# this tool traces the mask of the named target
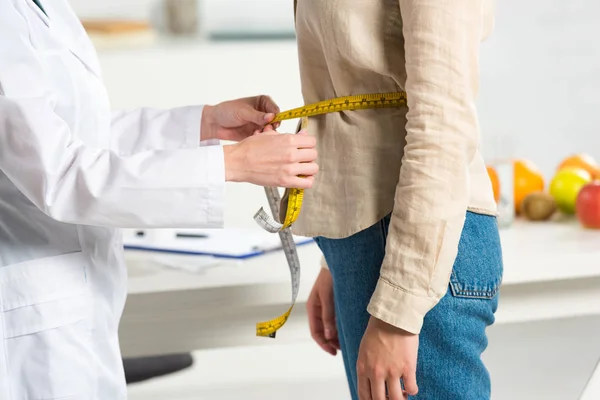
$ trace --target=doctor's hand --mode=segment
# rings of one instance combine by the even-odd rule
[[[308,316],[310,329],[312,337],[323,350],[330,354],[335,356],[340,347],[336,325],[336,321],[333,290],[333,281],[331,273],[328,269],[322,268],[314,284],[306,305]]]
[[[416,368],[419,340],[419,336],[397,328],[378,319],[371,317],[361,342],[357,364],[358,391],[360,400],[399,400],[406,399],[408,395],[416,395],[418,391],[416,379]],[[401,377],[404,384],[405,391],[402,390],[400,382]],[[387,387],[388,397],[386,397],[386,388]]]
[[[205,106],[203,110],[201,125],[201,140],[217,139],[231,141],[239,141],[253,135],[256,130],[262,130],[274,118],[275,114],[279,112],[279,108],[270,97],[262,95],[262,96],[249,97],[220,103],[215,106]],[[272,128],[277,128],[280,123],[275,123]]]
[[[305,130],[295,134],[280,134],[268,127],[264,132],[256,131],[253,135],[235,144],[223,146],[225,162],[225,174],[226,181],[239,182],[247,182],[266,187],[278,187],[306,189],[312,187],[314,176],[318,171],[318,167],[315,161],[317,157],[316,144],[316,138],[307,135]]]

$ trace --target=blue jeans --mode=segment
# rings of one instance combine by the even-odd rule
[[[498,302],[497,293],[502,279],[503,267],[499,234],[495,217],[467,212],[466,219],[447,292],[441,300],[425,317],[419,340],[419,353],[417,363],[417,382],[420,393],[410,399],[419,400],[485,400],[490,398],[491,387],[489,374],[480,356],[487,347],[486,328],[493,324]],[[389,223],[389,216],[375,225],[348,238],[340,239],[315,238],[325,257],[333,277],[335,305],[339,339],[352,399],[358,400],[357,387],[356,364],[360,343],[369,319],[366,309],[377,282],[384,255],[385,244]]]

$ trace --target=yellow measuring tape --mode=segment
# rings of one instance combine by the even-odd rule
[[[346,96],[323,101],[279,113],[275,117],[272,123],[299,118],[306,118],[327,113],[358,110],[363,109],[388,108],[397,108],[406,106],[406,92],[391,92],[393,93],[370,94]],[[261,217],[255,217],[260,226],[269,232],[274,233],[291,226],[297,219],[301,210],[303,199],[304,190],[293,188],[286,190],[283,203],[280,211],[278,214],[280,222],[275,221],[259,211]]]
[[[278,113],[270,123],[274,123],[297,118],[315,116],[333,112],[350,111],[364,109],[387,108],[396,108],[406,106],[406,92],[390,92],[392,93],[370,94],[356,95],[340,97],[307,105],[301,107]]]
[[[264,188],[273,215],[278,217],[278,220],[270,216],[261,208],[254,216],[255,221],[264,229],[272,233],[279,233],[283,249],[286,256],[292,279],[292,304],[286,312],[273,320],[257,323],[256,328],[256,336],[262,336],[275,337],[276,331],[282,327],[288,319],[295,304],[299,286],[300,272],[300,266],[294,241],[290,228],[299,216],[302,206],[304,190],[295,188],[286,190],[282,202],[277,188]],[[301,130],[307,127],[308,117],[330,113],[365,109],[388,108],[398,108],[405,107],[407,103],[405,92],[392,92],[390,93],[356,95],[340,97],[311,104],[279,113],[274,118],[271,123],[298,118],[302,119]]]

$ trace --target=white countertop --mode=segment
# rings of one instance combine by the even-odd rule
[[[577,221],[572,220],[560,222],[531,222],[519,221],[511,228],[501,231],[505,271],[504,284],[506,285],[535,282],[552,281],[596,276],[600,276],[600,230],[591,230],[582,228]]]
[[[501,231],[505,270],[503,285],[510,285],[600,276],[600,231],[583,229],[576,221],[536,223],[517,221],[513,227]],[[153,257],[158,257],[157,253],[133,251],[126,251],[126,257],[130,270],[130,293],[142,293],[203,288],[213,288],[231,286],[261,286],[269,284],[281,284],[290,280],[288,269],[282,252],[277,252],[243,261],[221,260],[219,265],[206,268],[202,273],[198,274],[166,268],[152,262]],[[319,269],[320,252],[315,244],[299,246],[298,251],[302,266],[302,280],[300,298],[306,295]],[[191,256],[168,255],[175,262],[180,259],[193,263]],[[165,254],[160,254],[160,258],[165,258]],[[289,298],[289,292],[284,295]]]

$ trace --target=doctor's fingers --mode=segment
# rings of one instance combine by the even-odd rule
[[[313,185],[314,181],[314,172],[313,174],[306,172],[295,172],[291,173],[287,171],[303,171],[303,168],[295,168],[286,168],[286,171],[283,175],[279,180],[278,186],[288,188],[306,189],[310,189]],[[304,168],[304,166],[310,164],[302,164]]]
[[[317,158],[317,149],[297,149],[291,152],[289,160],[291,162],[314,162]]]
[[[280,112],[280,108],[273,100],[270,96],[264,95],[260,95],[262,96],[257,96],[256,101],[256,106],[257,110],[266,113],[269,117],[267,122],[270,122],[275,115]],[[273,124],[275,129],[280,126],[280,121]]]
[[[258,110],[263,111],[269,113],[280,113],[280,108],[276,103],[270,96],[266,95],[262,95],[254,97],[255,106]]]
[[[291,175],[296,176],[311,177],[317,174],[319,170],[318,164],[314,162],[296,162],[298,163],[288,164],[285,171]]]
[[[280,140],[284,144],[289,147],[302,148],[312,148],[316,147],[317,142],[315,136],[309,136],[306,130],[302,130],[295,134],[279,134],[280,137],[275,140]],[[264,129],[262,133],[264,135],[279,135],[276,131]]]
[[[309,136],[306,130],[302,130],[296,134],[283,134],[273,130],[274,129],[266,129],[272,125],[268,125],[262,132],[256,131],[254,135],[271,136],[277,136],[277,138],[271,139],[278,141],[280,148],[297,149],[311,149],[316,147],[317,141],[315,137]]]
[[[288,175],[279,179],[277,184],[273,186],[276,186],[286,188],[306,189],[310,189],[314,182],[314,176],[308,176],[304,177],[298,176]]]
[[[248,105],[246,105],[237,110],[238,118],[244,123],[251,123],[256,126],[261,127],[269,123],[275,117],[275,113],[268,113],[255,109]]]

